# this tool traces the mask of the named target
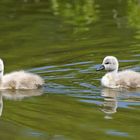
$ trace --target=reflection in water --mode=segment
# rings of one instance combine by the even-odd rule
[[[136,28],[140,29],[140,17],[139,19],[140,15],[140,2],[137,0],[128,0],[128,21],[129,25],[135,28]]]
[[[112,115],[117,112],[117,110],[118,106],[122,108],[131,108],[132,110],[133,106],[135,106],[139,105],[140,101],[139,95],[140,93],[140,89],[128,89],[130,90],[124,89],[112,89],[104,88],[101,93],[102,97],[104,97],[103,107],[102,111],[107,115],[105,115],[105,119],[112,119]]]
[[[72,1],[68,1],[56,0],[52,0],[48,2],[46,6],[50,5],[49,6],[49,7],[54,16],[60,16],[58,17],[64,19],[64,22],[74,26],[75,32],[78,32],[85,31],[89,30],[88,24],[89,25],[98,21],[99,17],[98,12],[99,14],[99,5],[95,3],[95,0],[86,0],[80,1],[82,0]],[[42,3],[46,4],[47,3],[45,1],[38,0],[34,0],[34,3]],[[23,1],[27,3],[31,1],[28,0],[25,0]],[[47,10],[47,7],[46,8]]]
[[[138,0],[128,0],[128,14],[127,19],[128,17],[128,23],[130,27],[137,29],[134,37],[137,39],[140,39],[140,17],[139,19],[140,15],[140,1]],[[139,48],[139,43],[138,46]]]
[[[108,89],[106,88],[102,90],[102,95],[104,98],[103,107],[102,111],[105,112],[106,116],[105,115],[105,119],[112,119],[111,115],[115,113],[116,113],[117,109],[117,102],[118,104],[117,99],[118,92],[114,89]]]
[[[98,12],[99,14],[99,7],[95,2],[94,0],[85,0],[83,1],[79,0],[72,2],[64,1],[52,0],[51,3],[52,3],[52,7],[53,13],[54,15],[58,15],[65,19],[66,24],[67,23],[75,26],[75,32],[80,32],[89,30],[88,24],[89,25],[95,22],[99,19]]]
[[[28,97],[35,96],[39,96],[43,94],[43,90],[41,89],[37,89],[39,90],[2,90],[0,93],[0,117],[2,115],[3,107],[3,97],[4,99],[13,100],[21,100]]]

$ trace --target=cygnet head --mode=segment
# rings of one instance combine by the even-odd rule
[[[101,70],[105,69],[107,71],[118,71],[119,64],[117,58],[113,56],[106,56],[103,61],[102,64],[97,70]]]

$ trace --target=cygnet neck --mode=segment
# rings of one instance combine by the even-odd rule
[[[3,75],[3,71],[0,71],[0,81],[2,79]]]
[[[118,73],[118,69],[116,69],[112,71],[108,71],[107,73],[111,73],[116,74]]]
[[[4,72],[4,65],[2,60],[0,58],[0,84],[1,84]]]
[[[3,71],[0,71],[0,87],[2,85],[3,77]]]

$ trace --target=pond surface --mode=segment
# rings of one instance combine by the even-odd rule
[[[96,67],[101,63],[103,58],[107,55],[114,55],[120,60],[120,70],[127,69],[131,69],[140,72],[140,0],[62,0],[0,0],[0,57],[5,61],[5,73],[16,70],[24,69],[31,72],[38,74],[44,78],[46,83],[43,89],[39,90],[22,91],[1,91],[0,96],[0,139],[3,140],[88,140],[136,140],[140,139],[140,90],[121,90],[105,89],[100,86],[100,79],[105,73],[104,71],[100,72],[96,72]]]

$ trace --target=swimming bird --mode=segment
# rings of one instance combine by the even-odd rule
[[[23,71],[25,70],[11,72],[11,73],[3,75],[4,73],[4,64],[2,59],[0,59],[0,89],[35,89],[39,88],[44,84],[44,80],[39,76],[38,75],[27,72]]]
[[[128,70],[118,71],[119,65],[117,58],[113,56],[106,56],[103,61],[101,66],[98,69],[97,67],[97,71],[100,70],[106,69],[105,70],[108,72],[102,77],[101,81],[101,83],[104,87],[113,88],[140,88],[140,73],[130,70]]]

